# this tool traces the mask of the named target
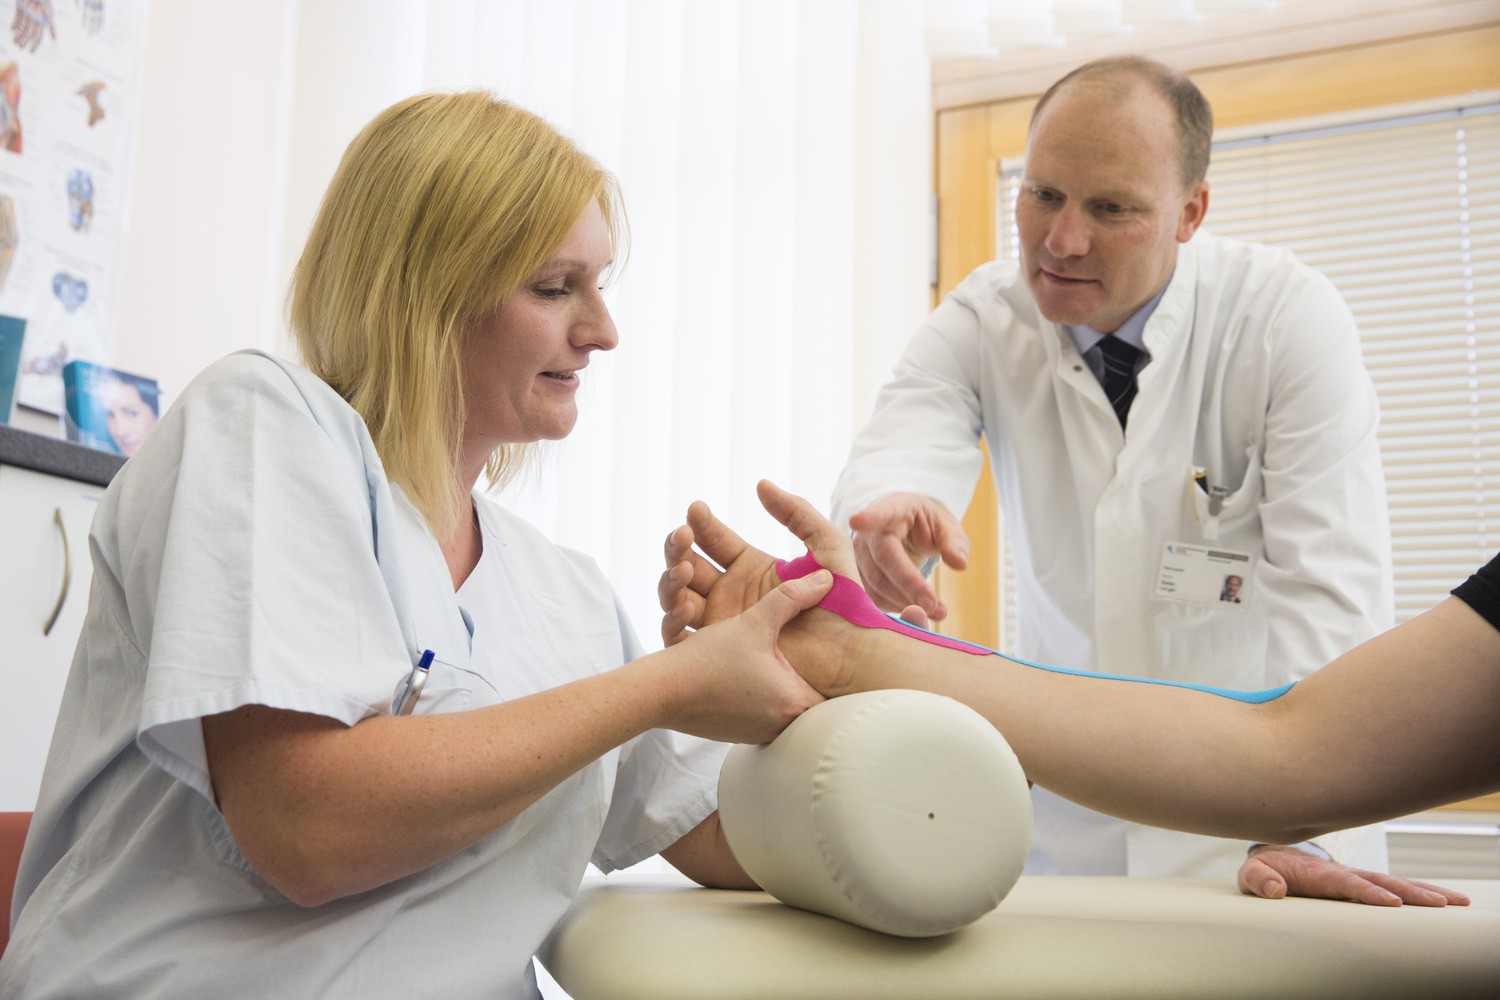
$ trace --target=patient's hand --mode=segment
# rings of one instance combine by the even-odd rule
[[[1274,899],[1289,895],[1349,900],[1370,905],[1399,906],[1404,903],[1425,906],[1468,905],[1470,901],[1465,894],[1427,883],[1351,868],[1290,847],[1262,845],[1253,849],[1239,871],[1238,883],[1242,893]]]
[[[666,568],[658,583],[659,603],[663,610],[662,633],[664,644],[673,645],[692,631],[743,612],[781,582],[775,570],[776,558],[746,543],[699,500],[689,507],[687,525],[674,529],[667,537],[664,551]],[[804,499],[784,491],[763,479],[756,490],[764,508],[803,542],[825,568],[858,581],[850,539]]]

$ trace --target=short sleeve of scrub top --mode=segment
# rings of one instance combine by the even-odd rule
[[[384,474],[372,475],[361,455],[373,457],[373,448],[350,447],[350,438],[368,437],[355,411],[309,374],[299,378],[267,357],[241,353],[216,364],[179,403],[185,412],[168,427],[171,436],[131,460],[151,464],[129,480],[138,496],[120,498],[118,571],[123,586],[131,596],[131,630],[149,658],[140,718],[140,746],[153,762],[209,799],[211,794],[199,719],[250,704],[317,714],[352,724],[387,707],[395,685],[411,664],[388,589],[377,562],[370,492]]]
[[[651,730],[623,745],[612,803],[591,862],[605,873],[636,864],[676,842],[717,808],[717,778],[729,746],[666,730]],[[623,608],[616,598],[616,611],[624,640],[627,663],[645,654]]]

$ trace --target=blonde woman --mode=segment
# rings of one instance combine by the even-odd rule
[[[750,887],[718,829],[715,786],[722,748],[703,740],[766,741],[818,698],[776,650],[779,627],[826,592],[828,579],[787,584],[748,611],[670,650],[644,656],[604,577],[587,557],[557,547],[477,490],[513,472],[531,442],[566,436],[577,418],[575,396],[591,355],[618,341],[599,288],[618,252],[625,222],[612,178],[540,119],[481,93],[414,97],[383,112],[351,144],[328,191],[293,279],[290,315],[305,367],[250,352],[214,364],[188,388],[108,491],[94,525],[95,585],[17,884],[15,930],[0,969],[0,993],[9,998],[120,996],[535,996],[530,957],[569,903],[589,860],[608,870],[658,853],[704,885]]]

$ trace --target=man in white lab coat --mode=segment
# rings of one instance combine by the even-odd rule
[[[969,544],[958,522],[981,467],[980,435],[988,448],[1016,564],[1019,593],[1017,655],[1046,664],[1244,689],[1268,688],[1299,678],[1393,624],[1388,512],[1376,433],[1379,413],[1351,314],[1332,284],[1284,251],[1214,237],[1199,230],[1208,206],[1207,170],[1212,123],[1207,101],[1187,78],[1149,60],[1131,57],[1090,63],[1063,79],[1037,102],[1016,212],[1022,259],[983,265],[953,291],[917,333],[855,443],[834,495],[834,519],[850,524],[865,586],[889,610],[915,604],[939,620],[946,612],[916,564],[931,556],[962,569]],[[1134,825],[1083,809],[1040,790],[1030,873],[1204,875],[1240,869],[1241,887],[1262,894],[1346,895],[1351,871],[1325,859],[1383,869],[1385,843],[1378,829],[1343,833],[1299,847],[1253,847]],[[1240,578],[1236,602],[1219,599],[1228,576]]]

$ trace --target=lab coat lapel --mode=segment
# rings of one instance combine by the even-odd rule
[[[1143,341],[1152,359],[1139,374],[1137,397],[1132,405],[1121,460],[1126,467],[1140,462],[1146,454],[1160,454],[1164,444],[1192,434],[1202,393],[1202,374],[1184,370],[1200,362],[1191,349],[1195,322],[1198,255],[1192,243],[1181,246],[1177,266],[1166,291],[1143,331]]]
[[[1176,524],[1197,422],[1197,411],[1202,394],[1202,373],[1189,370],[1201,361],[1191,349],[1198,267],[1196,253],[1184,245],[1172,281],[1143,333],[1152,359],[1140,375],[1139,390],[1129,416],[1128,429],[1094,511],[1093,577],[1097,670],[1153,677],[1162,674],[1163,651],[1156,646],[1150,615],[1162,546],[1168,540],[1159,536],[1160,527]]]
[[[1097,498],[1110,482],[1125,439],[1117,418],[1099,382],[1078,350],[1072,336],[1058,325],[1043,319],[1041,323],[1044,341],[1048,344],[1056,403],[1066,459],[1073,468],[1081,495],[1090,498]]]

